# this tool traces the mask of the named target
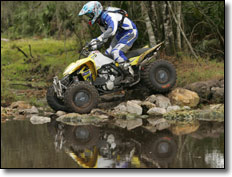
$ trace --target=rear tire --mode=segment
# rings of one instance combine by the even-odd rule
[[[66,90],[64,100],[65,105],[74,112],[81,113],[79,114],[84,114],[89,113],[92,109],[96,107],[99,101],[99,96],[98,92],[95,87],[88,82],[84,81],[80,81],[76,83],[74,83]]]
[[[152,91],[156,93],[165,93],[169,92],[176,82],[176,71],[174,65],[169,62],[165,60],[158,60],[154,62],[147,64],[142,72],[142,75],[141,75],[143,83]]]

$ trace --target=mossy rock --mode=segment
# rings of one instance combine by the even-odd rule
[[[164,114],[164,118],[168,120],[173,120],[188,121],[198,119],[196,120],[214,121],[224,121],[224,106],[225,105],[221,106],[217,109],[213,110],[212,109],[198,110],[186,110],[167,112],[169,113]]]

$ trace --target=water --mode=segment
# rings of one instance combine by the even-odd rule
[[[197,122],[197,124],[185,125],[174,125],[168,129],[151,133],[142,128],[138,128],[132,131],[117,128],[111,125],[107,125],[100,127],[90,126],[72,126],[54,121],[48,124],[38,125],[33,125],[28,121],[9,121],[1,124],[1,163],[2,168],[224,168],[224,123],[214,122]]]

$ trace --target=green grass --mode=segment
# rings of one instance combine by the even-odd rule
[[[42,106],[43,104],[44,96],[34,96],[33,94],[29,96],[25,94],[18,95],[14,90],[20,90],[31,89],[24,85],[30,85],[35,88],[46,89],[52,82],[52,78],[57,74],[61,79],[65,67],[72,62],[77,60],[79,56],[76,50],[78,47],[75,40],[70,39],[66,41],[66,48],[67,52],[65,52],[64,41],[45,38],[47,39],[24,39],[11,41],[7,42],[3,41],[1,43],[1,97],[2,105],[7,105],[14,101],[20,100],[24,100],[35,105]],[[201,67],[197,61],[188,57],[185,57],[180,60],[175,58],[170,60],[175,65],[177,72],[177,80],[176,87],[181,87],[194,82],[214,79],[224,78],[224,62],[208,61],[206,64],[204,59],[200,59]],[[29,57],[27,58],[20,52],[16,49],[18,47],[23,50]],[[31,45],[33,59],[30,57],[29,45]]]
[[[62,77],[63,71],[68,64],[72,62],[77,60],[79,56],[76,50],[78,47],[75,41],[70,39],[66,41],[66,50],[64,46],[64,41],[57,40],[53,39],[42,39],[38,40],[32,39],[23,39],[19,40],[11,41],[8,42],[2,41],[1,44],[1,101],[4,103],[15,101],[22,99],[26,96],[18,96],[12,93],[11,89],[28,89],[26,85],[30,85],[35,88],[47,88],[51,84],[52,78],[56,75]],[[17,47],[24,51],[28,56],[28,58],[18,51]],[[31,96],[27,101],[35,103],[35,97]],[[30,44],[33,58],[30,55],[29,48]]]
[[[182,60],[174,62],[176,67],[177,73],[177,81],[176,86],[179,87],[183,87],[191,83],[197,82],[200,81],[204,81],[214,79],[219,79],[224,78],[224,64],[223,62],[209,61],[205,62],[207,61],[203,59],[202,58],[198,59],[198,61],[192,58],[186,58],[186,57],[182,59]]]

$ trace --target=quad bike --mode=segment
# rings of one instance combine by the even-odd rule
[[[52,109],[56,111],[60,110],[68,112],[75,112],[83,114],[88,113],[99,103],[100,98],[99,96],[110,93],[117,92],[123,90],[130,89],[139,84],[145,87],[149,88],[149,90],[155,93],[165,93],[169,92],[176,82],[176,74],[175,67],[169,62],[165,60],[154,60],[154,59],[163,42],[151,48],[143,48],[131,51],[125,54],[129,61],[123,66],[128,68],[127,72],[129,71],[130,75],[133,76],[133,81],[126,83],[122,82],[128,74],[109,56],[106,56],[97,50],[91,50],[92,45],[88,42],[81,52],[79,60],[70,64],[65,70],[63,74],[64,76],[60,81],[57,76],[54,77],[53,84],[47,91],[47,102]],[[99,42],[98,47],[99,48],[104,44]],[[87,58],[80,59],[83,54]]]

